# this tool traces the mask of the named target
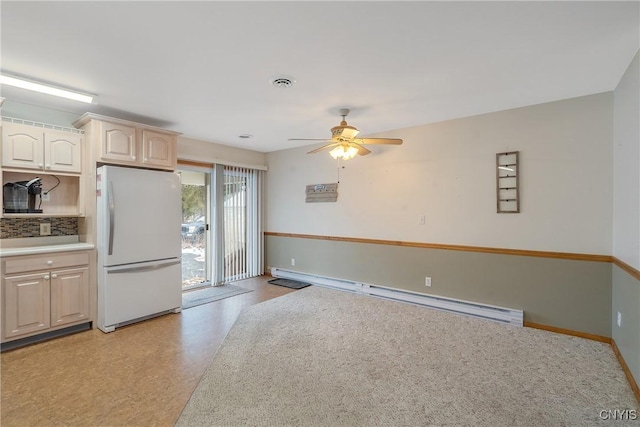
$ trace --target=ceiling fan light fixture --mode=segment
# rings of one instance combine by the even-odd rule
[[[350,146],[345,150],[345,152],[343,155],[343,160],[348,160],[353,158],[357,156],[358,154],[358,150],[356,147]]]
[[[342,158],[343,155],[345,151],[344,152],[344,147],[340,146],[338,146],[331,150],[329,153],[334,159]]]
[[[329,153],[334,159],[338,159],[347,160],[354,158],[358,153],[358,148],[351,146],[347,146],[347,147],[340,145],[331,150]]]
[[[404,142],[399,138],[356,138],[360,131],[353,126],[348,125],[346,121],[346,117],[349,112],[349,109],[341,109],[340,113],[343,119],[339,125],[331,128],[331,139],[289,139],[289,141],[323,141],[328,144],[308,152],[308,154],[313,154],[326,149],[331,149],[329,152],[334,159],[339,159],[348,160],[357,156],[364,156],[370,154],[371,150],[367,149],[362,145],[371,144],[381,144],[400,145]]]

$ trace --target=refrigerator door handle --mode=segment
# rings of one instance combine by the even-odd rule
[[[108,255],[112,255],[113,253],[114,234],[115,220],[115,208],[113,194],[113,183],[109,181],[108,197],[109,209],[109,227],[108,250]]]
[[[149,265],[115,269],[111,268],[107,268],[107,274],[125,273],[151,271],[182,263],[180,259],[175,261],[165,263]]]

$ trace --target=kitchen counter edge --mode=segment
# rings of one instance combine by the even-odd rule
[[[74,251],[91,250],[95,249],[95,244],[79,242],[77,243],[60,244],[26,247],[22,247],[0,248],[0,258],[15,256],[28,255],[42,254]]]

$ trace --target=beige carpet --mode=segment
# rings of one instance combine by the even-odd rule
[[[401,303],[313,286],[254,306],[241,315],[225,340],[179,418],[177,426],[551,426],[637,425],[640,421],[606,421],[599,418],[600,410],[640,409],[628,383],[609,345],[593,341],[527,328],[520,328]]]

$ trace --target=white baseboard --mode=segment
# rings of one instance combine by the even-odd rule
[[[274,277],[295,280],[320,286],[373,296],[430,307],[436,309],[518,326],[523,327],[523,311],[519,310],[474,302],[420,293],[344,279],[316,275],[273,267],[270,274]]]

